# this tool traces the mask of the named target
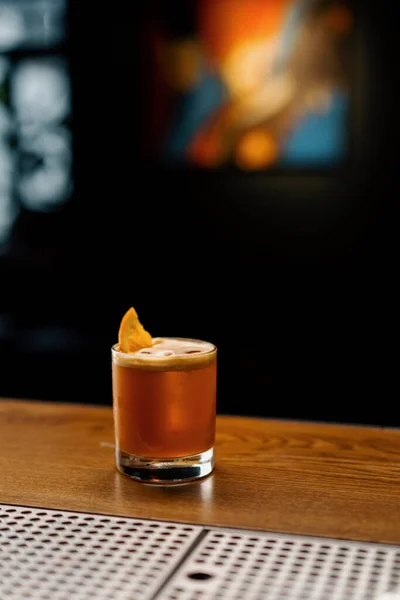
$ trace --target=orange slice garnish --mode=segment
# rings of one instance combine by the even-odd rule
[[[118,334],[119,350],[125,353],[134,353],[143,348],[147,348],[152,346],[152,337],[143,327],[139,320],[136,310],[132,306],[125,314],[122,318]]]

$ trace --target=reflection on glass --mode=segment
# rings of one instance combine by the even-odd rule
[[[22,20],[20,11],[11,2],[7,3],[1,2],[0,5],[0,50],[8,50],[19,46],[19,44],[24,40],[24,25]]]
[[[45,58],[22,61],[14,72],[11,84],[11,103],[15,114],[18,131],[19,168],[20,176],[16,187],[21,201],[27,208],[35,210],[46,210],[63,202],[69,197],[71,190],[71,163],[72,163],[70,134],[64,124],[71,113],[69,81],[65,65],[61,60]]]
[[[70,136],[66,130],[61,127],[48,131],[44,130],[31,137],[22,137],[20,149],[20,176],[18,180],[17,187],[21,201],[28,209],[39,211],[45,211],[64,202],[70,195],[72,185],[70,171],[72,159],[71,155]]]
[[[5,103],[7,96],[7,78],[10,68],[10,64],[8,58],[0,56],[0,248],[8,236],[8,232],[13,223],[16,211],[12,198],[13,163],[13,159],[10,147],[8,142],[9,136],[12,130],[12,118],[9,110]]]
[[[353,29],[353,12],[345,0],[200,0],[188,4],[185,15],[176,2],[166,3],[161,0],[149,0],[150,7],[146,24],[146,46],[151,56],[146,66],[147,88],[153,91],[146,100],[153,106],[145,137],[150,141],[150,155],[171,163],[213,168],[232,164],[244,170],[260,170],[276,166],[333,166],[347,157],[347,136],[350,95],[349,68],[351,51],[349,43]]]
[[[66,0],[0,0],[0,51],[10,51],[16,49],[28,49],[54,46],[62,42],[65,36]]]
[[[39,211],[51,210],[68,200],[72,190],[72,149],[69,122],[71,115],[71,100],[70,81],[66,61],[60,55],[60,45],[66,38],[66,14],[67,0],[0,0],[0,250],[5,247],[13,224],[22,205],[30,210]],[[40,56],[41,49],[46,50],[47,56]]]
[[[5,244],[8,238],[10,230],[13,224],[18,213],[18,208],[14,202],[11,193],[3,189],[0,185],[0,250],[3,244]],[[1,171],[0,176],[1,178]]]
[[[6,105],[7,95],[7,78],[10,68],[10,64],[8,58],[0,56],[0,142],[5,141],[8,134],[11,128],[11,121],[12,121],[10,113]],[[1,162],[1,152],[0,154],[0,164]]]
[[[61,121],[68,117],[70,112],[70,89],[68,76],[65,63],[61,60],[53,58],[22,60],[14,70],[11,85],[11,102],[15,111],[17,119],[22,125],[40,126]]]

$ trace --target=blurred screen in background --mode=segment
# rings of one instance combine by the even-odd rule
[[[212,169],[229,166],[248,171],[296,168],[329,169],[347,161],[350,141],[348,137],[351,102],[351,62],[354,15],[350,6],[343,0],[200,0],[196,2],[166,2],[162,0],[148,0],[143,32],[145,105],[150,108],[143,135],[147,150],[147,159],[175,166],[188,166]]]
[[[52,211],[65,204],[71,196],[72,190],[71,90],[68,65],[64,48],[67,31],[67,0],[0,0],[0,252],[6,250],[12,227],[22,207],[30,211],[39,212]]]

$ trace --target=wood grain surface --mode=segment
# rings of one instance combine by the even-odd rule
[[[114,463],[112,412],[110,408],[7,400],[0,400],[0,502],[14,504],[215,525],[393,543],[400,543],[400,430],[381,428],[219,416],[217,424],[216,467],[214,474],[201,481],[174,487],[156,487],[134,482],[117,472]]]

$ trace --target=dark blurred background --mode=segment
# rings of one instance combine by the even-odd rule
[[[344,66],[349,112],[341,127],[348,143],[340,160],[292,162],[277,158],[284,115],[273,114],[257,125],[256,137],[235,122],[230,131],[204,127],[191,164],[154,152],[154,99],[162,98],[155,82],[154,47],[146,46],[156,30],[168,38],[154,41],[168,65],[193,51],[195,2],[183,0],[166,1],[162,12],[150,3],[117,1],[104,5],[63,0],[0,0],[0,396],[111,405],[110,346],[115,342],[121,317],[132,304],[152,335],[190,337],[210,340],[219,346],[219,412],[400,426],[397,351],[398,325],[398,176],[396,71],[393,60],[396,49],[396,26],[388,8],[352,5],[351,44]],[[214,60],[211,72],[220,76],[222,114],[236,114],[234,81]],[[233,142],[222,158],[198,145],[213,136]],[[174,89],[180,100],[193,92],[186,87],[194,71],[191,62],[183,86]],[[318,3],[325,10],[342,3]],[[300,65],[288,62],[292,75]],[[330,92],[324,83],[320,98]]]

